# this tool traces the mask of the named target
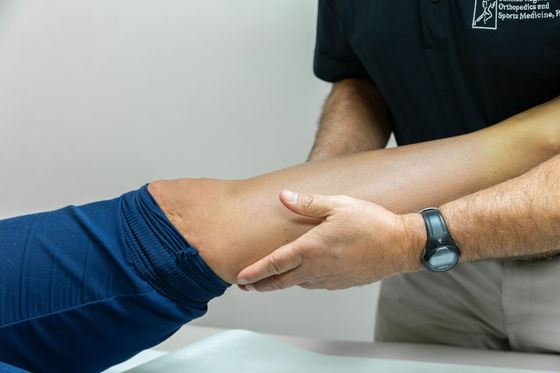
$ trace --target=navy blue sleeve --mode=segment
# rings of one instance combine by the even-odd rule
[[[335,0],[319,0],[318,5],[318,15],[317,24],[316,43],[314,55],[314,72],[317,77],[328,82],[335,82],[347,78],[352,78],[370,79],[369,75],[356,54],[346,34],[342,24]]]
[[[0,221],[0,361],[31,371],[52,372],[94,372],[103,370],[165,340],[186,323],[204,314],[211,299],[222,294],[229,285],[217,276],[167,219],[145,187],[140,190],[128,193],[116,199]]]

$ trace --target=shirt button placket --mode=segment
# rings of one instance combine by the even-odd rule
[[[445,25],[446,21],[445,16],[446,16],[444,4],[441,0],[421,0],[420,5],[420,10],[422,33],[424,44],[426,49],[440,49],[444,47],[446,37],[445,32]]]

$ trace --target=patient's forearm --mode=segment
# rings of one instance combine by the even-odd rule
[[[318,223],[293,215],[278,202],[278,194],[283,187],[300,192],[327,194],[344,194],[375,202],[395,212],[407,212],[430,206],[435,206],[518,175],[552,156],[556,151],[560,113],[559,99],[512,118],[492,127],[467,135],[392,149],[388,149],[304,164],[241,181],[187,180],[153,183],[150,189],[171,220],[224,280],[233,282],[238,271],[285,243],[296,238]]]
[[[276,205],[277,193],[282,187],[304,193],[333,194],[344,194],[378,203],[394,212],[403,213],[417,210],[430,205],[437,205],[521,174],[555,154],[560,130],[560,99],[509,119],[497,125],[467,135],[396,148],[362,153],[319,162],[304,164],[256,177],[247,182],[251,188],[252,197],[247,203],[260,205],[271,198]],[[268,190],[272,196],[267,196],[264,190]]]

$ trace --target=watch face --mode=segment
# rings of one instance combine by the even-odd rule
[[[433,255],[430,258],[428,262],[429,266],[432,271],[441,272],[447,271],[452,268],[456,265],[458,261],[458,257],[457,253],[448,246],[442,246],[437,248]]]

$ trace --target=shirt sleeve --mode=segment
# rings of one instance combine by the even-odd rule
[[[314,55],[314,74],[320,79],[330,82],[334,82],[351,77],[355,78],[370,79],[369,75],[351,45],[343,28],[337,8],[337,5],[334,0],[319,0],[318,5],[318,15],[317,24],[316,45]]]
[[[6,365],[18,366],[31,372],[54,373],[78,372],[82,373],[99,372],[165,340],[184,324],[205,314],[209,300],[224,293],[229,284],[216,275],[199,254],[168,219],[145,186],[138,190],[127,193],[118,198],[77,206],[70,206],[59,210],[0,220],[0,362],[0,373],[6,372]],[[10,367],[9,373],[19,373]]]

